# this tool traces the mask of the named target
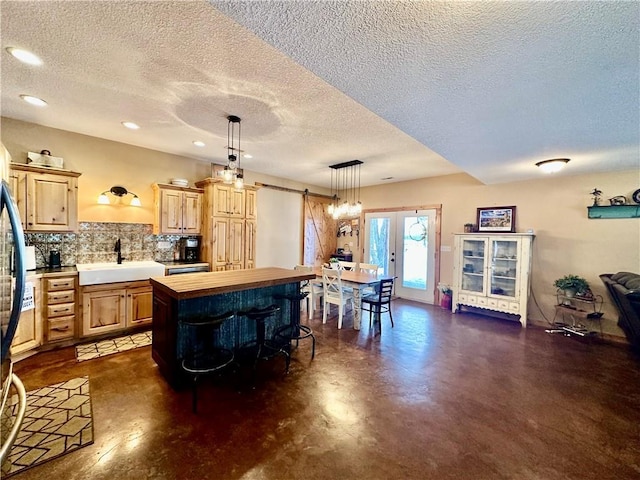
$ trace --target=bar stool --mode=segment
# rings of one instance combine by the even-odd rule
[[[188,342],[188,350],[183,359],[181,364],[184,371],[193,376],[192,411],[197,414],[197,381],[203,375],[215,373],[235,362],[233,350],[215,346],[219,329],[223,322],[230,320],[236,315],[231,311],[217,316],[193,316],[179,321],[187,330],[185,338]]]
[[[313,361],[315,354],[315,349],[316,339],[311,328],[300,323],[300,302],[306,298],[309,292],[299,292],[301,293],[286,295],[275,295],[274,298],[281,300],[288,300],[290,303],[291,315],[290,324],[277,329],[275,336],[289,342],[295,340],[297,349],[300,340],[312,338],[312,353],[311,358]]]
[[[289,373],[290,355],[284,345],[280,345],[276,341],[266,338],[266,328],[265,323],[266,319],[276,314],[281,308],[277,305],[273,304],[263,308],[252,308],[246,311],[240,313],[256,323],[256,337],[255,342],[257,350],[254,362],[254,372],[260,359],[270,359],[280,354],[285,357],[286,365],[285,373]]]

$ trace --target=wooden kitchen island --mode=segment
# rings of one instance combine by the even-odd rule
[[[315,278],[315,274],[274,267],[252,269],[187,274],[150,278],[153,289],[152,357],[158,366],[161,373],[174,388],[180,388],[186,380],[180,366],[185,350],[189,344],[189,339],[185,329],[181,327],[180,320],[202,314],[218,315],[229,311],[237,313],[234,319],[226,322],[219,329],[220,346],[234,350],[255,339],[255,324],[239,313],[254,307],[263,308],[272,304],[278,304],[281,309],[279,313],[269,324],[266,334],[271,335],[274,329],[290,323],[291,313],[290,301],[276,299],[276,295],[291,295],[299,292],[300,282]]]

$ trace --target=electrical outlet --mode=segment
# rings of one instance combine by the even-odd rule
[[[157,244],[158,249],[170,249],[171,247],[171,242],[167,241],[159,241]]]

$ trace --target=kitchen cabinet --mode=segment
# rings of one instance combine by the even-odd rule
[[[209,178],[195,184],[198,188],[203,188],[203,211],[201,257],[203,261],[210,263],[212,271],[235,270],[255,267],[256,225],[257,214],[256,197],[257,187],[247,186],[240,190],[225,184],[219,179]]]
[[[524,328],[527,323],[527,306],[530,286],[531,259],[533,235],[527,234],[496,234],[477,233],[473,234],[455,234],[454,239],[454,277],[452,306],[455,312],[459,312],[466,308],[477,313],[499,313],[506,318],[517,319]]]
[[[201,231],[202,207],[203,190],[194,188],[180,187],[168,184],[156,184],[151,185],[154,190],[155,204],[155,211],[154,234],[170,234],[199,235]]]
[[[46,335],[46,341],[50,343],[66,340],[72,340],[75,336],[76,302],[76,283],[77,275],[72,275],[66,274],[61,276],[45,276],[43,280],[44,288],[44,303],[46,323],[45,329]]]
[[[82,323],[81,336],[85,337],[121,331],[138,326],[151,324],[152,318],[152,289],[150,282],[146,281],[126,282],[87,286],[81,287],[82,309]]]
[[[11,163],[10,179],[11,187],[23,224],[24,229],[29,232],[74,232],[77,228],[77,215],[78,177],[82,174],[75,172],[52,168]]]
[[[15,335],[11,345],[11,353],[15,361],[18,356],[36,348],[40,346],[43,340],[42,317],[42,298],[41,288],[42,282],[41,278],[31,278],[27,277],[27,281],[33,285],[33,292],[34,308],[22,312],[20,317]]]

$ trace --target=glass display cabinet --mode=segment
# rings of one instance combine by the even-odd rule
[[[509,318],[519,321],[522,326],[526,326],[531,256],[532,234],[498,234],[477,233],[473,234],[456,234],[454,244],[454,279],[452,308],[454,312],[460,312],[465,307],[478,313],[486,313],[499,312]]]

